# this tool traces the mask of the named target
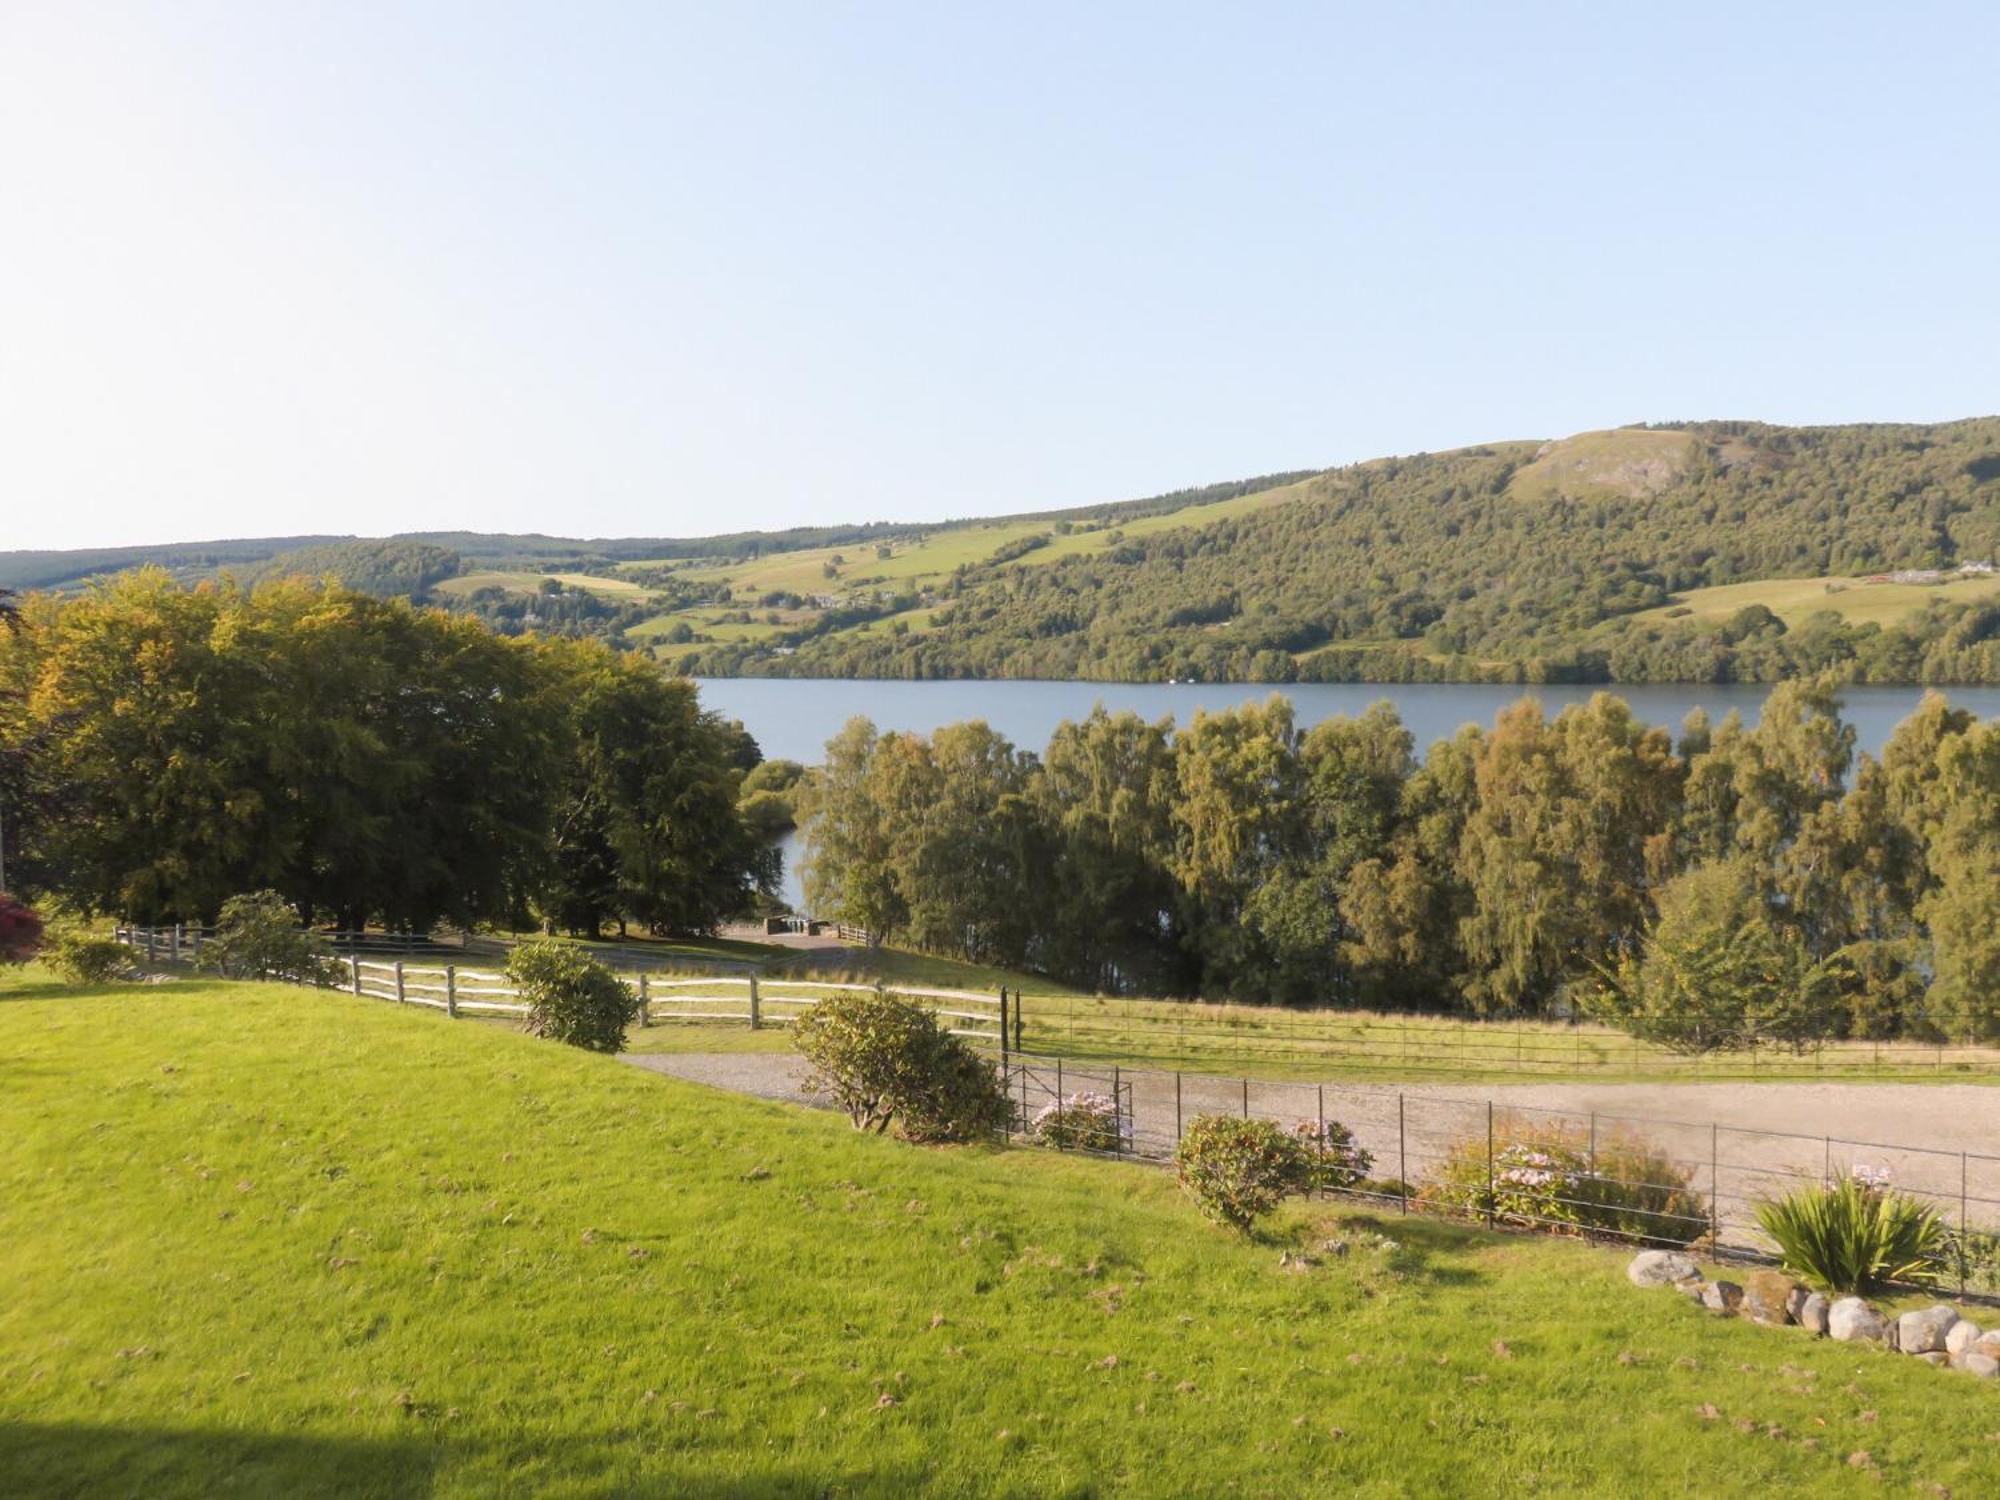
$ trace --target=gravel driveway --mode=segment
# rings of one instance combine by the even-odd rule
[[[1897,1187],[1931,1197],[1951,1220],[2000,1227],[2000,1089],[1968,1084],[1786,1083],[1516,1084],[1326,1084],[1249,1080],[1246,1112],[1288,1123],[1324,1116],[1343,1122],[1375,1159],[1374,1175],[1420,1181],[1456,1142],[1485,1142],[1490,1101],[1496,1133],[1516,1122],[1561,1124],[1583,1145],[1622,1133],[1639,1135],[1677,1160],[1703,1196],[1711,1195],[1725,1227],[1743,1238],[1755,1199],[1826,1172],[1861,1165],[1889,1169]],[[1206,1112],[1245,1113],[1246,1085],[1242,1079],[1103,1067],[1061,1063],[1063,1095],[1119,1088],[1129,1094],[1135,1150],[1144,1157],[1170,1154],[1179,1124]],[[781,1053],[627,1055],[625,1061],[660,1073],[770,1099],[807,1103],[801,1060]],[[1055,1098],[1058,1063],[1034,1057],[1016,1071],[1012,1086],[1030,1114]]]

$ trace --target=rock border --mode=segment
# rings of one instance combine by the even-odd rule
[[[1627,1278],[1638,1287],[1674,1289],[1717,1316],[1743,1318],[1767,1327],[1798,1326],[1813,1336],[1853,1343],[1866,1343],[1983,1379],[2000,1378],[2000,1328],[1986,1330],[1945,1302],[1890,1317],[1859,1296],[1831,1299],[1775,1269],[1759,1269],[1746,1274],[1742,1283],[1705,1277],[1692,1257],[1681,1251],[1650,1250],[1640,1252],[1627,1267]]]

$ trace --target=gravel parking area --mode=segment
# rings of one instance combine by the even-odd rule
[[[1743,1236],[1754,1200],[1805,1179],[1859,1165],[1888,1169],[1897,1187],[1930,1197],[1953,1220],[2000,1227],[2000,1088],[1966,1084],[1782,1083],[1596,1084],[1307,1084],[1239,1079],[1062,1062],[1062,1093],[1119,1088],[1129,1096],[1135,1150],[1146,1157],[1169,1155],[1180,1124],[1206,1112],[1248,1113],[1289,1123],[1325,1116],[1347,1125],[1375,1160],[1374,1175],[1419,1181],[1456,1142],[1484,1140],[1490,1102],[1496,1133],[1516,1122],[1561,1124],[1582,1143],[1624,1132],[1641,1136],[1676,1159],[1701,1193],[1712,1196],[1725,1228]],[[788,1102],[813,1103],[803,1090],[804,1064],[784,1053],[628,1055],[631,1064],[691,1081]],[[1033,1057],[1015,1075],[1014,1090],[1031,1114],[1055,1097],[1058,1064]]]

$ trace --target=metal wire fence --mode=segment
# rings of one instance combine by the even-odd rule
[[[1951,1231],[1940,1280],[1972,1295],[2000,1295],[2000,1155],[1851,1136],[1800,1133],[1650,1116],[1553,1109],[1360,1083],[1299,1083],[1079,1062],[1073,1059],[1015,1055],[1005,1069],[1017,1130],[1028,1134],[1038,1113],[1088,1092],[1117,1101],[1117,1154],[1154,1163],[1170,1159],[1189,1124],[1202,1115],[1225,1114],[1273,1121],[1319,1143],[1329,1122],[1345,1128],[1368,1161],[1343,1191],[1405,1212],[1448,1213],[1495,1225],[1590,1233],[1637,1242],[1694,1244],[1721,1257],[1768,1258],[1775,1247],[1756,1222],[1759,1203],[1857,1170],[1886,1176],[1896,1191],[1930,1204]]]

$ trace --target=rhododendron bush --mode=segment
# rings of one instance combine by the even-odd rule
[[[1639,1137],[1623,1131],[1606,1133],[1594,1142],[1568,1125],[1520,1125],[1509,1122],[1490,1139],[1484,1131],[1456,1142],[1419,1193],[1419,1203],[1432,1210],[1490,1219],[1501,1224],[1575,1233],[1603,1233],[1648,1243],[1686,1245],[1708,1231],[1707,1207],[1691,1185],[1691,1172]]]

